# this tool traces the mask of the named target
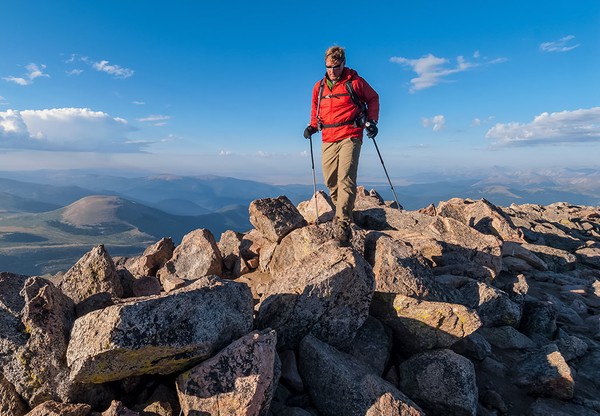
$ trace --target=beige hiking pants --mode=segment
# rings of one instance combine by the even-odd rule
[[[329,190],[332,201],[336,208],[336,219],[351,222],[352,218],[352,212],[356,197],[357,179],[358,165],[362,140],[357,138],[349,138],[334,142],[322,142],[322,167],[325,183]]]

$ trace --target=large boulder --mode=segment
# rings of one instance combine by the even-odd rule
[[[269,240],[259,231],[253,228],[244,234],[240,248],[240,255],[249,263],[256,265],[252,268],[257,268],[261,271],[265,272],[268,270],[268,266],[273,256],[274,251],[278,244]]]
[[[365,243],[365,257],[373,267],[376,284],[376,291],[401,294],[419,299],[434,301],[447,301],[446,293],[435,280],[431,269],[421,254],[417,252],[404,242],[396,240],[385,234],[374,232],[367,235]]]
[[[229,277],[236,278],[251,271],[242,255],[242,247],[244,235],[240,233],[229,230],[222,233],[218,243],[218,247],[223,260],[224,271]]]
[[[312,336],[308,334],[299,345],[300,365],[300,372],[313,402],[321,414],[328,416],[346,415],[351,416],[401,416],[424,415],[420,408],[393,385],[374,374],[372,368],[352,356],[341,352]]]
[[[401,389],[414,400],[430,415],[438,415],[473,416],[477,415],[478,391],[474,366],[468,359],[450,350],[441,349],[433,351],[428,351],[415,355],[400,365],[400,373]]]
[[[520,305],[512,301],[507,293],[483,282],[479,282],[471,280],[459,289],[465,301],[465,305],[476,310],[484,326],[488,327],[510,325],[518,328],[522,314],[522,310]]]
[[[557,346],[559,350],[565,361],[570,362],[575,359],[586,355],[588,349],[588,345],[585,341],[578,337],[569,335],[562,329],[558,331],[558,337],[556,341]]]
[[[551,397],[563,400],[568,400],[573,397],[575,384],[571,370],[555,344],[548,344],[540,349],[526,354],[523,357],[516,367],[516,375],[515,382],[518,386],[524,388],[530,395]]]
[[[600,390],[600,350],[595,349],[588,354],[581,358],[577,361],[577,365],[578,371],[577,376],[580,377],[591,385],[596,391]]]
[[[495,236],[484,234],[452,218],[425,215],[414,212],[393,210],[385,208],[390,229],[384,232],[393,238],[408,244],[423,255],[433,267],[433,274],[451,274],[471,277],[478,280],[489,281],[495,278],[502,269],[502,241]]]
[[[301,263],[305,260],[310,262],[322,245],[332,240],[333,236],[333,228],[332,223],[317,225],[310,225],[296,229],[287,234],[275,248],[272,254],[272,258],[268,265],[268,270],[275,275],[280,274],[289,267]]]
[[[571,223],[570,219],[572,208],[560,203],[544,206],[533,204],[525,204],[521,205],[511,204],[510,207],[503,209],[506,214],[510,216],[514,225],[521,228],[528,243],[533,243],[537,245],[548,246],[557,249],[568,251],[572,251],[578,249],[582,244],[582,234],[575,231],[575,229],[569,226]]]
[[[65,403],[49,400],[33,408],[26,416],[85,416],[89,415],[92,409],[89,404],[77,404]]]
[[[134,257],[126,260],[124,266],[134,277],[152,276],[156,276],[159,269],[163,267],[167,261],[172,258],[175,246],[171,238],[167,237],[160,240],[146,249],[141,256]]]
[[[529,300],[524,303],[522,319],[519,330],[528,336],[540,335],[545,337],[548,339],[553,339],[557,329],[557,311],[551,302],[534,299],[535,300]]]
[[[261,299],[257,319],[257,327],[262,328],[274,328],[278,334],[278,349],[283,350],[295,347],[306,334],[310,333],[338,348],[349,345],[358,330],[367,318],[375,284],[371,266],[357,252],[350,248],[341,248],[332,243],[322,245],[320,250],[304,260],[286,269],[274,277],[274,281]]]
[[[70,386],[65,356],[68,340],[69,332],[74,320],[75,312],[73,301],[48,281],[39,277],[33,277],[26,280],[18,295],[23,301],[10,301],[14,306],[22,302],[23,308],[16,316],[6,313],[0,309],[0,327],[10,323],[10,327],[3,328],[0,344],[0,361],[4,377],[13,385],[17,391],[32,407],[47,400],[61,400],[67,397]],[[9,298],[8,293],[4,293],[5,299]],[[16,298],[14,292],[11,297]]]
[[[291,231],[307,224],[302,215],[286,196],[280,196],[276,198],[265,198],[252,201],[249,207],[250,223],[258,230],[269,240],[277,243]]]
[[[474,201],[470,199],[454,198],[447,201],[443,201],[439,203],[436,211],[437,215],[455,219],[473,228],[482,233],[495,236],[504,241],[524,242],[522,231],[515,226],[509,216],[500,209],[485,199]]]
[[[100,416],[140,416],[143,414],[130,409],[122,402],[118,400],[113,400],[108,408],[103,412],[102,412]]]
[[[108,293],[112,297],[121,297],[123,294],[123,288],[116,269],[115,264],[103,245],[98,245],[87,253],[70,269],[66,272],[58,286],[59,288],[77,304],[93,296],[104,293]]]
[[[392,329],[396,340],[402,351],[410,355],[429,349],[448,347],[477,330],[483,324],[475,311],[462,305],[439,302],[422,301],[399,294],[375,292],[370,313]]]
[[[547,269],[554,272],[564,272],[576,269],[577,258],[575,255],[566,250],[550,247],[545,245],[525,243],[521,246],[534,254],[546,264]]]
[[[249,416],[267,414],[280,374],[280,364],[276,349],[276,333],[272,330],[266,330],[261,332],[255,331],[233,342],[214,356],[182,374],[177,378],[176,385],[182,411],[186,414],[241,414]]]
[[[335,208],[330,197],[324,191],[318,190],[309,201],[304,201],[299,203],[297,208],[308,224],[317,222],[317,212],[318,214],[318,222],[321,223],[327,222],[333,220],[335,213]]]
[[[451,346],[452,350],[464,356],[466,356],[475,360],[482,361],[492,355],[492,346],[479,332],[475,332]]]
[[[392,348],[393,336],[391,330],[383,325],[380,321],[370,315],[363,325],[358,331],[350,347],[344,351],[364,362],[372,367],[375,373],[380,376],[383,376],[385,370],[389,360]]]
[[[482,327],[478,332],[492,345],[500,349],[512,350],[515,349],[529,349],[534,348],[536,344],[527,336],[511,326],[503,326],[499,327]]]
[[[172,258],[157,272],[157,276],[161,281],[166,289],[179,287],[181,284],[173,283],[171,287],[167,282],[180,280],[183,281],[195,280],[203,276],[214,275],[220,276],[222,272],[222,258],[214,237],[210,230],[201,228],[188,233],[184,236],[180,245],[175,248]]]
[[[596,242],[596,246],[585,247],[578,249],[575,253],[578,257],[580,262],[587,265],[596,269],[600,269],[600,247]]]
[[[527,415],[530,416],[571,416],[575,415],[580,416],[599,416],[600,412],[594,410],[590,408],[577,404],[555,399],[539,398],[529,407]],[[600,408],[596,408],[596,410],[600,410]]]
[[[522,270],[515,270],[515,268],[507,267],[507,262],[512,259],[515,264],[521,263],[523,268],[527,271],[535,269],[537,270],[544,271],[548,270],[548,265],[539,257],[521,244],[516,243],[512,241],[505,241],[502,248],[503,262],[503,266],[504,270],[520,272]]]
[[[4,310],[8,313],[14,315],[19,315],[25,304],[24,298],[18,294],[23,287],[26,281],[29,277],[28,276],[5,272],[0,272],[0,309]],[[4,332],[0,332],[1,335]]]
[[[28,411],[28,407],[17,392],[13,385],[5,378],[0,371],[0,416],[24,416]]]
[[[250,331],[252,324],[253,309],[250,289],[244,284],[219,279],[213,275],[201,279],[184,288],[165,295],[136,299],[89,313],[75,321],[66,355],[68,364],[71,370],[70,377],[74,380],[86,383],[101,383],[142,374],[169,374],[179,371],[211,356],[214,352]]]
[[[294,350],[280,351],[279,356],[281,363],[281,372],[280,383],[284,386],[288,387],[295,391],[300,392],[305,390],[303,381],[299,373],[298,368],[296,354]]]
[[[355,210],[360,211],[375,208],[379,208],[386,205],[385,201],[383,199],[376,190],[372,189],[368,191],[364,186],[359,185],[357,188],[356,193]]]

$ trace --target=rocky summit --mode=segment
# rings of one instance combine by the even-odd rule
[[[400,210],[373,191],[358,190],[350,246],[341,247],[333,238],[332,203],[322,191],[295,207],[285,196],[255,200],[249,206],[250,232],[225,231],[218,240],[208,229],[193,229],[177,247],[167,236],[133,258],[112,258],[103,245],[96,246],[68,270],[53,276],[23,276],[4,271],[0,274],[0,416],[47,415],[97,416],[258,415],[274,416],[513,415],[600,415],[600,208],[567,204],[495,206],[486,200],[453,199],[415,211]]]

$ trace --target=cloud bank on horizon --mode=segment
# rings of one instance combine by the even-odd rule
[[[600,142],[600,106],[589,109],[583,109],[550,113],[545,112],[537,116],[529,123],[519,123],[513,122],[497,124],[486,133],[486,138],[496,140],[495,145],[506,146],[535,146],[547,144],[556,144],[579,143]]]
[[[8,111],[0,112],[0,148],[29,149],[52,151],[91,151],[103,153],[125,153],[141,151],[153,142],[147,141],[136,141],[128,139],[128,134],[136,130],[124,119],[84,108],[59,108],[59,109]],[[587,109],[582,109],[549,113],[544,112],[537,116],[529,123],[514,122],[498,123],[487,131],[484,138],[491,139],[496,146],[537,146],[548,144],[600,142],[600,106]],[[436,115],[429,118],[423,117],[420,122],[424,127],[431,128],[433,132],[438,132],[445,128],[446,118],[442,115]],[[158,126],[164,125],[169,116],[155,115],[136,120],[143,123],[148,122]],[[259,149],[253,154],[263,158],[268,152]],[[219,156],[228,155],[231,151],[219,150]],[[480,119],[475,119],[472,124],[477,125],[481,124]]]
[[[126,120],[116,117],[112,117],[105,113],[81,108],[61,108],[42,110],[26,110],[22,111],[10,110],[0,113],[0,146],[5,148],[20,149],[28,149],[52,151],[71,151],[75,152],[90,151],[103,153],[112,152],[136,152],[141,150],[145,144],[132,142],[127,138],[127,134],[135,129],[129,125]]]

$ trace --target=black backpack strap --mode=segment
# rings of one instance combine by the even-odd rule
[[[354,89],[352,85],[351,79],[345,83],[345,86],[352,100],[357,107],[362,111],[366,111],[366,103],[365,101],[360,99],[360,98]]]
[[[322,128],[322,123],[320,117],[320,104],[323,91],[324,87],[324,79],[322,79],[320,83],[320,84],[318,92],[318,99],[317,103],[316,116],[318,125],[317,125],[319,130],[323,129]]]
[[[360,98],[354,89],[352,85],[352,81],[350,80],[345,83],[345,86],[351,98],[355,105],[359,108],[360,112],[353,122],[356,127],[363,127],[367,120],[367,105],[365,101]]]

